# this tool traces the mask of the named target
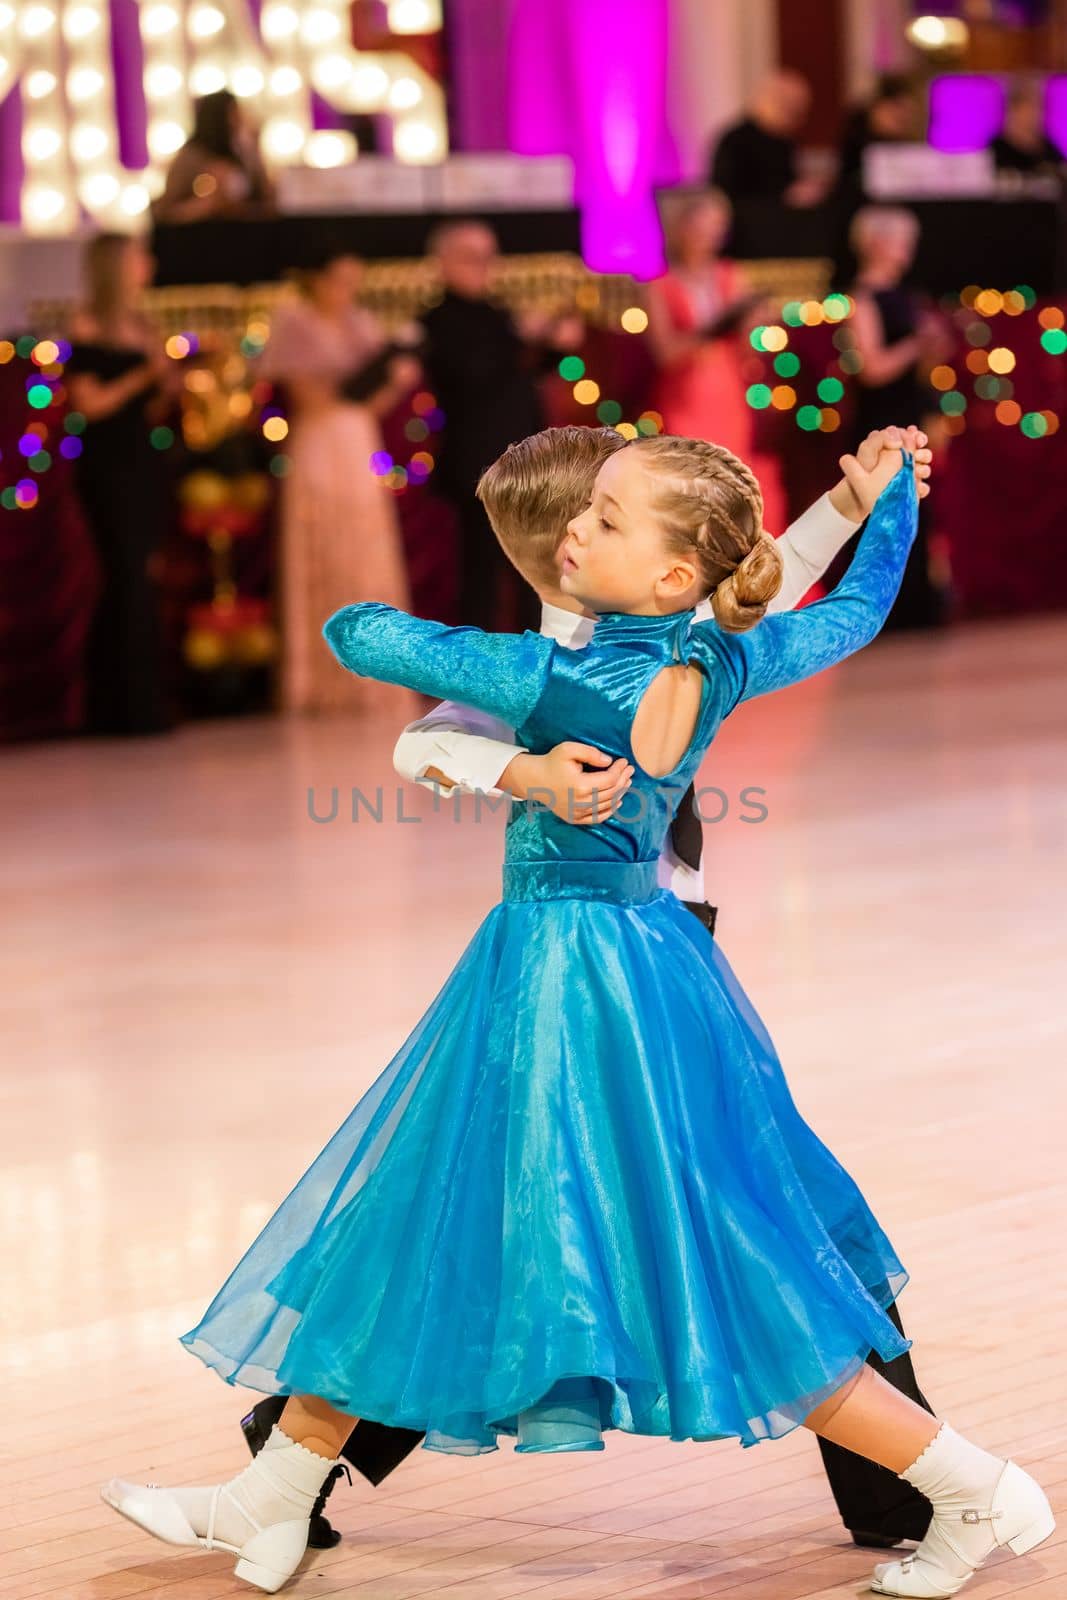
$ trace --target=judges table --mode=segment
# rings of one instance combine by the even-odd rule
[[[437,225],[455,215],[451,212],[379,213],[349,212],[306,214],[250,220],[221,220],[182,224],[157,224],[153,236],[157,283],[161,288],[224,282],[242,286],[279,280],[289,269],[307,262],[323,247],[340,248],[364,259],[417,258],[425,254],[428,237]],[[560,251],[577,253],[581,244],[577,210],[494,211],[485,213],[505,254],[535,254]]]
[[[1028,198],[1006,199],[989,197],[978,199],[902,199],[891,202],[912,211],[919,218],[921,233],[913,279],[934,294],[957,292],[969,283],[1003,288],[1026,282],[1042,295],[1067,288],[1067,251],[1064,247],[1064,207],[1061,200]],[[831,206],[796,208],[772,201],[753,200],[737,204],[731,238],[731,253],[740,259],[827,257],[842,263],[847,236],[848,212]]]

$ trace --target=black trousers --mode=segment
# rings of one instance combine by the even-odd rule
[[[852,1531],[890,1535],[918,1540],[926,1534],[932,1515],[932,1505],[921,1493],[889,1470],[821,1438],[818,1442],[831,1490],[845,1526]],[[866,1363],[906,1396],[932,1414],[933,1410],[919,1388],[909,1352],[886,1364],[872,1351]],[[886,1313],[903,1334],[903,1329],[897,1306],[891,1304]]]

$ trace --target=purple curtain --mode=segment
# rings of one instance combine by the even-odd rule
[[[17,82],[0,103],[0,222],[18,222],[20,218],[20,197],[23,174],[23,162],[21,152],[22,112],[19,87]]]
[[[447,11],[449,66],[452,91],[450,111],[452,136],[455,148],[462,151],[501,151],[509,148],[507,93],[508,39],[514,0],[449,0]]]

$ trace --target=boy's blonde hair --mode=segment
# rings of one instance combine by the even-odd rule
[[[598,470],[609,457],[626,444],[626,440],[612,429],[569,426],[550,428],[511,444],[482,476],[476,489],[501,547],[514,566],[531,584],[558,587],[559,575],[557,555],[569,522],[589,505]]]
[[[726,632],[741,633],[760,621],[782,584],[782,561],[773,539],[763,529],[763,497],[757,480],[749,467],[726,448],[707,441],[663,435],[636,441],[630,446],[655,477],[654,501],[671,548],[694,559],[707,586],[716,620]]]

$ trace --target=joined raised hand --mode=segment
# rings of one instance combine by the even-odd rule
[[[890,427],[872,431],[858,447],[855,455],[843,455],[839,462],[852,503],[850,514],[857,520],[862,520],[870,514],[876,500],[896,474],[901,464],[901,449],[912,455],[914,476],[919,499],[929,494],[933,455],[928,445],[927,435],[914,424],[907,427]]]

